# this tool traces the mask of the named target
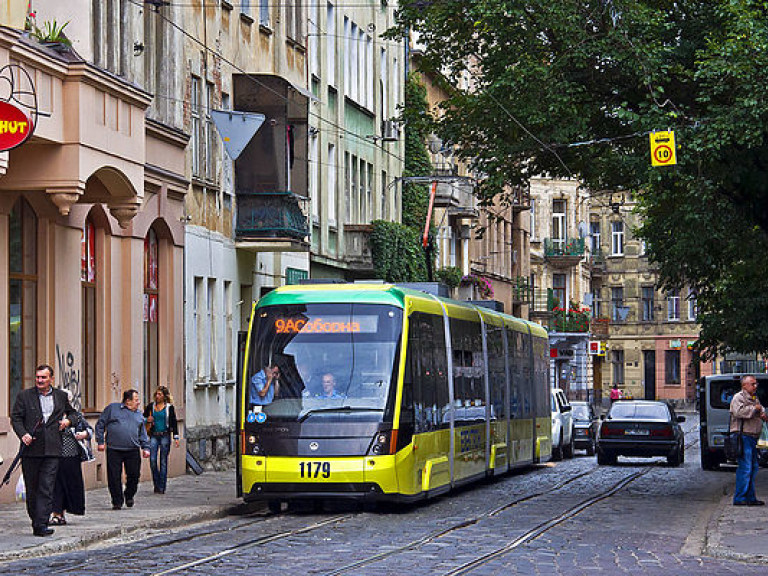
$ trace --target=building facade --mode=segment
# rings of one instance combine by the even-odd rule
[[[181,106],[153,97],[157,77],[170,84],[179,80],[174,71],[181,69],[181,38],[169,27],[147,28],[143,7],[128,3],[107,3],[83,0],[64,3],[51,1],[34,2],[38,27],[53,20],[69,23],[65,31],[72,45],[43,45],[18,29],[0,28],[0,62],[20,89],[36,93],[37,125],[31,140],[4,154],[0,171],[0,267],[6,271],[0,290],[0,320],[8,329],[0,331],[0,370],[6,375],[0,388],[0,452],[7,458],[18,450],[18,441],[10,426],[10,412],[18,391],[34,386],[35,367],[43,362],[52,365],[57,386],[71,390],[76,404],[92,422],[106,404],[120,400],[123,391],[134,387],[146,403],[157,385],[167,384],[176,398],[179,418],[185,420],[183,385],[183,335],[179,329],[183,307],[183,203],[187,190],[183,153],[188,142],[181,125]],[[106,471],[103,453],[83,466],[87,487],[106,485]],[[160,50],[156,40],[162,36],[162,71],[143,53],[136,54],[134,40],[145,47],[143,52]],[[173,473],[184,473],[183,450],[174,451],[169,464]]]

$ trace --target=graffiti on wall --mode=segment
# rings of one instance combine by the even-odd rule
[[[73,397],[72,404],[78,411],[82,409],[81,402],[80,370],[75,368],[75,358],[71,351],[67,351],[65,354],[61,352],[58,343],[56,349],[59,387],[71,391]]]

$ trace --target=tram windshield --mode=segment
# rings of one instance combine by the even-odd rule
[[[380,421],[391,411],[393,403],[389,393],[392,382],[396,382],[396,370],[402,326],[402,310],[391,306],[349,303],[321,303],[267,306],[256,310],[251,337],[251,346],[248,359],[248,387],[244,394],[248,412],[264,413],[268,421],[309,421],[353,419],[357,421]]]

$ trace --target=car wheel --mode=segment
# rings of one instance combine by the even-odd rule
[[[605,453],[598,450],[597,455],[597,461],[598,465],[612,465],[616,464],[617,460],[617,456],[615,455]]]
[[[282,502],[279,500],[269,500],[267,504],[268,506],[269,511],[275,514],[279,514],[282,510]]]
[[[708,447],[705,443],[702,443],[700,453],[701,466],[703,470],[713,471],[718,470],[720,465],[720,461],[714,456],[709,452]]]
[[[673,454],[667,457],[667,461],[669,466],[676,467],[680,466],[682,463],[682,450],[678,447]]]
[[[571,435],[571,439],[568,445],[564,446],[563,449],[563,453],[564,457],[569,459],[574,457],[574,443],[573,432]]]
[[[552,461],[561,461],[563,458],[562,435],[561,436],[557,445],[552,447]]]
[[[595,446],[594,442],[591,442],[589,446],[586,448],[586,452],[587,456],[594,456],[595,454]]]

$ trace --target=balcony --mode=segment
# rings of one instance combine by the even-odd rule
[[[265,193],[261,192],[237,191],[236,196],[237,210],[235,234],[237,247],[262,251],[288,251],[299,252],[308,250],[309,223],[307,216],[308,198],[288,192]]]
[[[544,242],[545,258],[549,263],[556,267],[567,267],[576,265],[582,260],[585,254],[585,242],[583,238],[558,239],[546,238]]]
[[[591,254],[591,270],[593,276],[602,276],[606,274],[606,259],[605,255],[602,250],[597,250]]]
[[[549,327],[550,331],[566,333],[586,333],[590,331],[590,320],[589,313],[581,310],[574,310],[554,309],[549,320]]]
[[[369,241],[372,231],[372,225],[368,224],[344,224],[344,261],[348,264],[349,268],[359,272],[373,272],[373,264]]]
[[[455,181],[450,182],[438,182],[435,197],[435,207],[439,207],[446,208],[449,217],[460,218],[467,218],[476,219],[479,215],[476,198],[473,193],[474,186],[465,182]]]
[[[534,292],[530,282],[530,278],[523,276],[518,276],[512,279],[512,298],[513,304],[531,304],[534,300]]]
[[[532,289],[532,301],[529,312],[531,318],[549,318],[552,314],[552,309],[554,305],[554,298],[551,289]]]

